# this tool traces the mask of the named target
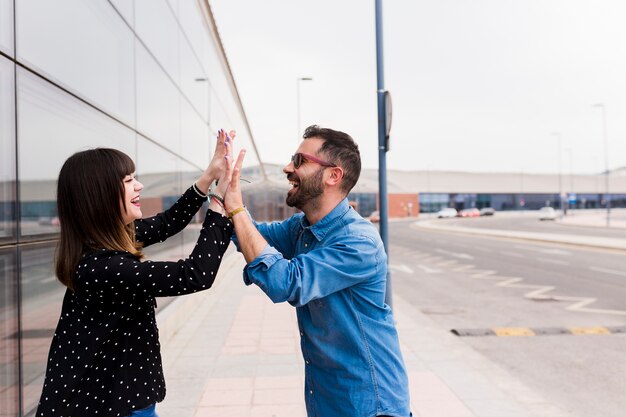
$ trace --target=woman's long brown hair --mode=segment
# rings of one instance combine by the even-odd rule
[[[55,268],[58,279],[71,290],[75,289],[74,279],[78,264],[82,256],[91,250],[104,249],[127,251],[138,257],[143,257],[140,248],[135,241],[134,224],[125,225],[123,219],[124,177],[135,171],[135,165],[130,157],[118,150],[107,148],[99,148],[76,153],[67,159],[60,171],[57,188],[57,205],[61,231],[55,259]]]

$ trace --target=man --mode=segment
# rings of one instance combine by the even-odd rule
[[[303,211],[284,221],[267,224],[255,224],[244,211],[239,182],[243,154],[238,158],[231,183],[225,196],[226,209],[235,226],[236,241],[248,264],[244,270],[244,280],[247,285],[254,283],[275,303],[287,301],[296,308],[305,368],[305,395],[307,412],[310,417],[368,417],[381,416],[410,417],[408,381],[390,308],[384,303],[387,267],[387,259],[382,242],[374,226],[356,213],[349,205],[347,195],[359,178],[361,167],[359,149],[348,134],[313,125],[305,129],[304,139],[291,161],[283,170],[292,186],[286,197],[287,204]]]

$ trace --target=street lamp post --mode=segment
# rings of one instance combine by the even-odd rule
[[[607,210],[606,213],[606,227],[610,227],[610,209],[611,203],[609,185],[609,174],[608,149],[608,139],[606,117],[606,111],[604,103],[599,103],[592,106],[592,107],[601,109],[602,113],[603,133],[604,148],[605,166],[605,197]]]
[[[558,156],[558,194],[559,208],[562,212],[563,209],[562,192],[562,171],[561,152],[562,154],[561,147],[561,136],[560,132],[555,132],[551,134],[557,138]]]
[[[301,126],[300,95],[300,82],[303,81],[311,81],[314,79],[311,77],[299,77],[296,79],[297,89],[297,135],[296,137],[298,141],[302,134],[301,130]]]
[[[572,148],[567,148],[563,151],[568,154],[569,160],[569,192],[565,194],[572,195],[574,194],[574,190],[573,171],[573,152]],[[569,206],[569,196],[568,197],[568,208]]]

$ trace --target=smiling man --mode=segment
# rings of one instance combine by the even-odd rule
[[[275,303],[288,302],[296,308],[305,368],[305,397],[307,412],[310,417],[368,417],[381,416],[410,417],[408,383],[391,310],[384,302],[387,270],[387,257],[377,230],[350,207],[347,196],[359,178],[361,167],[359,148],[351,137],[345,133],[313,125],[304,130],[304,139],[291,161],[283,170],[292,186],[286,197],[287,204],[303,211],[284,221],[258,225],[245,213],[239,183],[239,176],[243,158],[241,153],[237,162],[232,181],[225,196],[225,206],[235,226],[237,245],[248,263],[244,270],[244,283],[257,285]]]

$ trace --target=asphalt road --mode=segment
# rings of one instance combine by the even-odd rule
[[[544,233],[552,233],[569,235],[590,236],[597,236],[613,238],[622,238],[626,239],[626,229],[620,228],[609,228],[566,224],[555,221],[539,221],[537,211],[529,211],[521,214],[516,217],[499,213],[492,217],[464,218],[437,219],[437,222],[448,226],[452,226],[456,225],[464,227],[481,228],[501,230],[507,230]]]
[[[554,327],[564,328],[626,325],[626,252],[608,251],[458,234],[414,228],[409,221],[389,223],[390,263],[394,293],[412,303],[444,329],[477,329],[507,327],[537,328]],[[565,335],[518,337],[489,336],[461,338],[464,342],[507,370],[547,399],[575,416],[623,417],[626,406],[626,358],[626,334],[577,336]],[[582,233],[594,230],[541,222],[535,219],[494,218],[452,219],[447,224],[458,222],[465,226],[554,233],[556,228]]]

